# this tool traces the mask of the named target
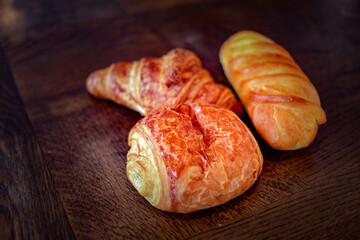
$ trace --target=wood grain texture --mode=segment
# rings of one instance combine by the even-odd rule
[[[0,46],[0,109],[0,206],[0,239],[73,239],[74,237],[66,215],[61,202],[54,187],[53,182],[44,161],[43,156],[16,88],[2,48]]]
[[[343,172],[331,180],[327,179],[310,186],[310,187],[289,197],[284,198],[270,204],[264,209],[258,210],[242,219],[212,230],[203,232],[193,237],[192,239],[246,239],[250,238],[257,239],[357,239],[360,234],[358,215],[359,207],[359,196],[353,196],[354,192],[358,191],[357,187],[360,183],[360,178],[355,178],[347,172]],[[360,166],[359,161],[354,168],[359,169]],[[339,192],[341,192],[341,198],[339,198]],[[339,227],[343,230],[338,231]],[[343,186],[345,182],[347,187]],[[346,205],[346,210],[343,209]]]
[[[51,177],[59,196],[53,194],[54,187],[50,184],[48,191],[57,204],[62,204],[72,229],[64,228],[63,234],[74,235],[78,239],[116,238],[121,239],[181,239],[185,238],[236,239],[246,238],[261,239],[360,239],[360,205],[359,176],[360,133],[356,130],[360,124],[360,60],[360,50],[357,44],[360,40],[360,14],[356,9],[356,1],[252,1],[196,1],[185,4],[174,1],[170,3],[153,3],[105,1],[99,11],[104,14],[99,17],[94,14],[77,15],[79,5],[77,1],[58,6],[47,7],[46,1],[34,1],[47,20],[41,21],[36,13],[32,19],[34,24],[30,24],[24,29],[6,33],[2,40],[15,80],[36,135],[31,131],[26,134],[39,141],[39,145],[28,145],[29,151],[39,153],[44,159],[51,175],[37,175],[37,171],[20,172],[19,168],[10,172],[15,176],[38,176],[34,184],[43,184],[44,179]],[[86,92],[85,81],[89,73],[117,61],[131,61],[146,56],[159,57],[175,47],[187,48],[195,52],[216,81],[230,87],[220,66],[218,55],[221,44],[233,33],[245,29],[256,30],[268,36],[286,48],[315,85],[329,121],[320,127],[318,134],[310,147],[298,151],[286,152],[273,150],[257,135],[247,115],[243,119],[257,139],[264,156],[263,172],[255,185],[241,196],[221,206],[190,214],[166,213],[153,208],[139,195],[126,178],[125,169],[128,131],[142,117],[135,112],[107,101],[96,100]],[[9,100],[8,91],[2,91],[0,111],[10,111],[15,116],[16,111],[9,108],[22,109],[23,105],[18,101]],[[31,228],[22,225],[6,233],[10,235],[41,228],[42,224],[40,220],[38,225]],[[67,14],[76,15],[72,22],[62,21]],[[38,194],[31,191],[23,196],[37,198]],[[23,122],[14,122],[15,129],[22,129]],[[8,217],[0,225],[1,230],[10,221]],[[45,204],[40,204],[43,211],[52,208]],[[19,221],[27,221],[27,216],[20,215]],[[5,142],[11,142],[11,137],[4,135]],[[17,149],[6,145],[13,153]],[[55,9],[59,15],[50,16]],[[13,196],[22,196],[19,191]],[[106,10],[111,5],[112,11]]]

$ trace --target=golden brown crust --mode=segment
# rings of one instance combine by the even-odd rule
[[[171,106],[185,102],[204,102],[221,105],[241,114],[242,112],[240,105],[232,91],[226,87],[215,83],[208,71],[202,68],[201,60],[192,52],[182,49],[175,49],[160,58],[145,58],[132,62],[123,62],[115,63],[105,69],[99,70],[91,74],[88,78],[86,82],[87,89],[93,96],[104,99],[108,99],[125,106],[138,112],[143,116],[163,106]],[[211,93],[204,94],[209,87],[213,90]]]
[[[240,195],[253,185],[259,176],[262,169],[263,159],[259,146],[249,130],[236,114],[229,110],[215,105],[193,103],[176,105],[170,108],[163,108],[150,114],[138,122],[130,132],[129,139],[130,150],[128,155],[127,172],[129,179],[140,193],[147,198],[151,204],[164,211],[181,212],[185,213],[212,207],[226,202]],[[155,201],[149,200],[149,192],[154,193],[152,197]],[[142,168],[139,174],[137,168]],[[143,154],[133,155],[134,152]]]
[[[287,51],[279,45],[275,44],[272,40],[258,33],[250,31],[242,31],[235,34],[225,41],[220,51],[220,59],[225,73],[236,92],[249,115],[257,131],[261,136],[271,147],[281,150],[292,150],[306,147],[312,142],[316,135],[318,126],[326,122],[326,116],[320,104],[320,100],[317,91],[308,78],[302,71]]]

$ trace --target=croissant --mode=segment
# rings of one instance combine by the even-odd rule
[[[184,103],[171,107],[164,107],[148,115],[139,121],[130,131],[128,141],[130,149],[127,155],[127,163],[126,170],[128,179],[142,196],[155,207],[164,211],[186,213],[208,208],[224,203],[240,195],[253,185],[260,175],[263,164],[263,156],[255,139],[250,131],[235,113],[228,109],[215,105],[204,103]]]
[[[231,90],[223,85],[215,83],[209,72],[202,68],[201,60],[191,51],[182,49],[175,49],[160,58],[143,58],[139,61],[114,63],[107,68],[96,71],[89,76],[86,81],[86,85],[89,93],[96,97],[104,99],[108,99],[138,112],[143,116],[163,106],[172,106],[180,103],[205,102],[219,105],[228,108],[241,115],[242,109],[240,104]]]
[[[226,75],[229,81],[239,97],[255,128],[259,134],[272,148],[280,150],[293,150],[303,148],[311,144],[317,134],[318,126],[326,122],[326,117],[325,113],[321,107],[319,96],[314,86],[286,50],[265,36],[255,32],[249,31],[242,31],[235,34],[225,41],[220,50],[220,60]]]

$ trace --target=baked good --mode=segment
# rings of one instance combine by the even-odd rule
[[[272,148],[280,150],[293,150],[303,148],[311,144],[317,134],[318,126],[326,122],[326,116],[321,106],[319,96],[314,86],[286,50],[282,47],[263,35],[252,31],[241,31],[233,35],[223,43],[220,52],[220,60],[227,78],[238,95],[254,126],[259,134]]]
[[[127,163],[126,170],[128,178],[139,193],[149,201],[153,206],[164,211],[186,213],[208,208],[222,204],[240,195],[253,185],[260,175],[263,164],[263,156],[255,139],[250,131],[235,113],[217,105],[198,103],[187,104],[183,103],[172,107],[164,107],[148,115],[139,121],[130,131],[128,141],[130,149],[127,155]]]
[[[93,96],[104,99],[108,99],[138,112],[143,116],[163,106],[172,106],[180,103],[203,102],[217,104],[230,109],[241,115],[242,109],[240,104],[231,90],[223,85],[215,83],[209,72],[202,68],[201,60],[192,51],[181,49],[175,49],[160,58],[143,58],[138,61],[128,62],[121,62],[115,63],[106,68],[94,72],[87,78],[86,85],[88,90]]]

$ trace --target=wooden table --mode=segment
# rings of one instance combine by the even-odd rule
[[[353,239],[360,238],[360,130],[360,19],[359,2],[355,0],[341,1],[262,1],[176,1],[88,1],[87,5],[79,1],[21,0],[17,1],[5,0],[0,5],[1,36],[0,63],[0,239],[184,239]],[[95,99],[87,93],[84,83],[89,73],[117,61],[128,61],[147,56],[158,57],[177,46],[195,51],[217,82],[230,86],[223,73],[218,56],[220,46],[231,34],[244,29],[259,31],[286,48],[309,77],[317,89],[327,116],[327,123],[321,126],[314,142],[310,147],[296,151],[275,151],[265,144],[255,132],[247,116],[242,119],[252,129],[264,155],[264,168],[259,180],[250,190],[226,204],[210,209],[188,214],[166,213],[151,207],[136,191],[127,179],[125,172],[128,131],[142,117],[135,112],[110,102]]]

